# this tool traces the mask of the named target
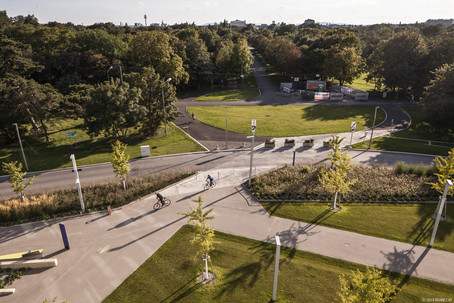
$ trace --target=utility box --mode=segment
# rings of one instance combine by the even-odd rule
[[[141,157],[150,157],[150,149],[149,145],[145,145],[147,146],[140,146],[141,152]]]

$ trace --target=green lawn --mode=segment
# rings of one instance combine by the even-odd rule
[[[145,262],[102,302],[261,302],[271,302],[273,282],[275,250],[275,245],[216,232],[217,243],[211,257],[218,279],[215,283],[203,286],[197,283],[197,277],[201,269],[201,258],[194,258],[196,249],[187,243],[192,236],[192,226],[184,226],[152,256]],[[282,247],[281,254],[277,298],[279,302],[341,302],[337,293],[340,289],[339,274],[349,275],[355,269],[365,270],[365,266],[331,258]],[[386,272],[384,274],[396,285],[401,285],[401,289],[394,298],[393,302],[418,302],[423,298],[453,298],[454,286],[423,279]]]
[[[339,212],[333,212],[328,209],[329,204],[325,203],[269,202],[261,202],[270,214],[281,217],[346,230],[368,235],[420,245],[427,246],[430,240],[434,221],[431,217],[435,210],[437,204],[396,204],[350,203],[342,204],[342,210]],[[454,207],[450,204],[447,209],[448,211],[447,220],[440,223],[436,239],[434,244],[434,248],[454,252]]]
[[[424,121],[424,107],[420,106],[404,106],[403,108],[411,117],[412,122],[409,128],[405,130],[388,135],[390,136],[375,138],[372,142],[371,149],[376,150],[381,150],[407,152],[446,156],[449,150],[454,148],[454,137],[451,131],[446,134],[441,134],[434,129],[431,125]],[[368,141],[353,145],[353,148],[363,149],[368,148]],[[429,139],[431,143],[429,146]],[[434,141],[441,141],[439,142],[432,142]]]
[[[250,99],[256,97],[260,95],[259,91],[256,89],[232,89],[230,90],[226,90],[207,94],[199,97],[194,100],[199,101],[230,101],[245,100]]]
[[[374,90],[375,86],[373,83],[366,82],[365,77],[366,79],[367,74],[361,74],[361,76],[353,81],[352,84],[345,84],[348,86],[354,89],[370,92]],[[336,81],[333,82],[336,83]]]
[[[63,119],[55,119],[49,123],[51,142],[47,143],[40,139],[23,138],[24,151],[26,156],[30,171],[35,171],[67,167],[71,166],[70,154],[75,154],[78,165],[86,165],[106,162],[110,162],[112,157],[112,149],[111,145],[114,139],[101,136],[91,139],[82,128],[83,122],[81,119],[77,120]],[[150,145],[151,155],[154,156],[199,151],[205,150],[173,124],[169,122],[168,127],[168,137],[164,136],[162,128],[155,137],[150,139],[139,138],[133,134],[129,136],[126,142],[128,145],[127,152],[132,159],[140,157],[140,146],[145,145]],[[0,149],[0,162],[9,162],[15,160],[22,162],[22,156],[19,145],[15,144],[14,146],[5,146]],[[73,148],[66,137],[66,131],[77,131],[77,142]],[[6,174],[0,168],[0,174]]]
[[[374,115],[374,111],[375,107],[371,106],[281,106],[277,107],[271,106],[249,106],[245,107],[228,107],[228,130],[242,133],[251,133],[251,119],[257,119],[257,124],[256,135],[276,137],[295,136],[336,133],[350,131],[350,126],[352,121],[356,121],[358,126],[357,130],[363,129],[365,123],[372,126]],[[197,119],[207,124],[218,128],[225,129],[225,109],[222,107],[188,107],[189,113],[194,113]],[[377,113],[377,124],[385,119],[385,112],[380,109]]]

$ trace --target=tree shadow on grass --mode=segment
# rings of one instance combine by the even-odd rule
[[[197,278],[197,276],[190,280],[185,284],[175,291],[170,295],[164,299],[160,301],[161,303],[168,302],[178,302],[198,289],[203,286],[203,285],[199,283],[193,284],[195,285],[189,286],[193,283],[194,283]]]
[[[418,207],[418,215],[420,216],[420,220],[415,224],[412,231],[409,236],[410,239],[415,237],[412,244],[419,245],[426,243],[425,241],[429,238],[433,229],[435,221],[432,217],[436,210],[437,204],[419,204]],[[453,204],[449,204],[447,208],[447,216],[446,220],[440,222],[439,227],[437,233],[436,240],[442,242],[448,241],[450,236],[454,231],[454,209]],[[443,218],[445,213],[443,209]]]
[[[332,105],[320,105],[318,106],[312,106],[306,107],[300,111],[302,111],[301,119],[308,121],[318,120],[325,121],[331,121],[347,119],[352,119],[356,118],[359,114],[366,118],[367,121],[372,121],[374,117],[374,106],[342,106],[341,110],[336,110],[328,109],[328,106]],[[340,106],[337,107],[340,108]]]
[[[253,260],[250,262],[240,265],[225,275],[223,277],[224,283],[222,284],[221,291],[216,295],[215,299],[220,299],[224,296],[233,294],[237,288],[253,287],[259,278],[263,271],[267,271],[274,264],[276,247],[275,245],[269,243],[272,237],[268,237],[264,242],[259,242],[255,245],[247,249],[252,252],[251,253]],[[281,254],[280,264],[287,262],[293,257],[296,251],[295,249],[284,249]]]

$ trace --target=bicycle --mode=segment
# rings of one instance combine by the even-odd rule
[[[154,205],[154,210],[157,210],[161,208],[169,206],[171,204],[171,200],[165,197],[163,198],[164,202],[164,206],[161,202],[157,197],[157,201]]]
[[[210,188],[214,188],[216,186],[216,182],[213,180],[210,185],[210,181],[208,180],[204,186],[204,190],[208,190]]]

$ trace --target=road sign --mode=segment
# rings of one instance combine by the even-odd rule
[[[75,131],[69,131],[71,132],[66,132],[67,139],[68,138],[73,138],[77,137],[77,132]]]
[[[256,125],[256,120],[254,119],[252,119],[252,133],[255,133]]]
[[[351,122],[351,132],[354,132],[356,129],[357,123],[355,122]]]

